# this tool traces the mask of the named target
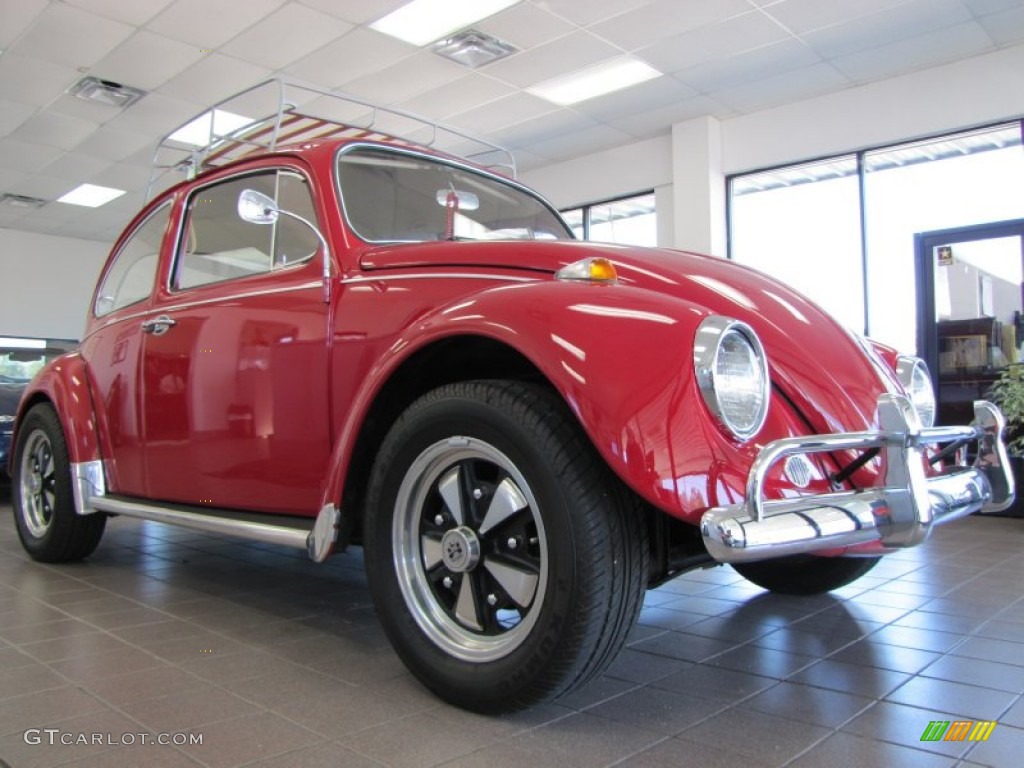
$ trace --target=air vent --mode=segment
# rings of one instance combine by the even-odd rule
[[[434,44],[433,51],[441,56],[473,69],[475,69],[520,51],[515,46],[474,29],[467,29]]]
[[[146,92],[142,90],[111,81],[89,76],[84,78],[69,89],[69,93],[81,99],[123,109],[134,103],[144,96]]]
[[[0,204],[11,207],[32,209],[44,206],[49,201],[42,199],[28,196],[6,193],[0,196]]]

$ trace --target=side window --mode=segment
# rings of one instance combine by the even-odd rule
[[[157,210],[141,225],[134,232],[124,244],[114,260],[104,279],[97,296],[94,313],[98,317],[146,299],[152,292],[159,259],[159,255],[171,208],[169,202]]]
[[[198,190],[189,198],[184,237],[181,241],[173,288],[184,289],[266,273],[306,261],[316,253],[319,243],[314,233],[302,223],[283,216],[273,225],[254,224],[245,221],[237,215],[237,198],[244,189],[254,189],[276,199],[280,207],[316,223],[313,201],[305,178],[295,172],[275,171],[243,176]]]

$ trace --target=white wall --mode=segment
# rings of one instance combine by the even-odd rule
[[[1024,44],[942,66],[722,121],[720,165],[707,170],[730,174],[790,163],[1024,116]],[[674,184],[672,176],[674,150],[671,136],[667,135],[522,173],[522,179],[563,208]],[[699,250],[707,240],[705,227],[691,239],[679,228],[679,211],[662,209],[659,203],[658,219],[675,219],[674,238],[662,245]],[[724,184],[708,191],[720,199],[707,208],[712,214],[725,197]],[[666,194],[660,197],[678,207],[687,196]],[[708,227],[722,227],[720,234],[724,239],[724,224],[709,219]],[[706,146],[695,147],[695,155],[706,154]]]
[[[21,336],[43,338],[80,339],[96,279],[109,251],[109,245],[98,242],[0,228],[0,336]]]

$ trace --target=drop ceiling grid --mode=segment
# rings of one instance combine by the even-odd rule
[[[295,76],[325,87],[349,89],[502,141],[517,151],[523,169],[667,132],[672,123],[705,113],[725,118],[1024,42],[1024,0],[679,0],[526,0],[475,25],[517,46],[521,52],[474,72],[373,31],[367,25],[403,3],[395,0],[5,0],[0,6],[0,191],[52,199],[82,181],[128,189],[120,205],[68,213],[60,203],[0,215],[0,225],[95,239],[113,237],[141,197],[152,147],[160,136],[213,102],[275,73]],[[628,52],[666,72],[663,78],[570,107],[557,107],[524,91],[527,86]],[[85,73],[150,90],[141,101],[122,112],[75,99],[64,92]]]

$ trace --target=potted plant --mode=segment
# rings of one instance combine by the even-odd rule
[[[1013,363],[1002,369],[998,378],[989,391],[989,396],[1001,409],[1006,419],[1007,425],[1006,435],[1008,452],[1016,483],[1017,497],[1012,506],[1002,514],[1009,516],[1024,516],[1024,454],[1024,363]]]

